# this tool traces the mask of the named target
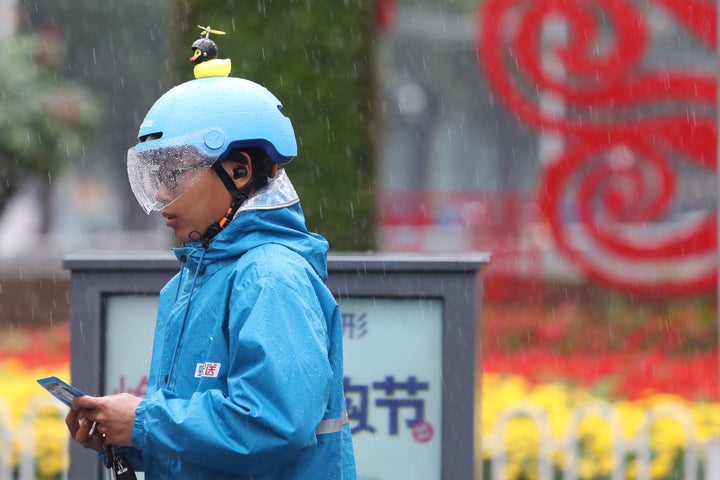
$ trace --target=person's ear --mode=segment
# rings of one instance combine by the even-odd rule
[[[245,152],[239,150],[238,154],[243,157],[244,162],[238,159],[227,162],[230,164],[226,169],[231,176],[236,185],[237,188],[240,189],[246,186],[252,178],[252,164],[250,156]]]
[[[233,169],[233,176],[232,174],[233,179],[238,179],[243,178],[248,176],[248,171],[247,167],[243,166],[239,166],[234,168]]]

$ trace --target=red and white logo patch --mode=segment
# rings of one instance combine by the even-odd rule
[[[209,377],[212,378],[217,378],[221,367],[220,363],[207,362],[203,363],[197,363],[194,377],[197,378]]]

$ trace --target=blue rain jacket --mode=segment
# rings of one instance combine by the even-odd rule
[[[182,270],[161,290],[147,394],[136,410],[132,448],[125,452],[137,471],[144,470],[147,480],[174,479],[241,479],[336,480],[356,478],[349,424],[341,420],[345,409],[342,356],[342,327],[338,305],[326,286],[328,244],[321,236],[308,232],[298,197],[282,169],[273,181],[243,205],[235,218],[205,249],[198,243],[175,249]],[[327,427],[335,433],[317,433]]]

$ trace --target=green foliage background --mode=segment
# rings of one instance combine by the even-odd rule
[[[374,151],[373,147],[375,66],[374,57],[375,2],[368,0],[226,0],[222,1],[188,0],[176,3],[173,25],[177,36],[172,39],[172,50],[177,59],[172,66],[178,82],[192,79],[192,67],[185,59],[190,56],[192,42],[200,36],[199,24],[223,31],[227,35],[210,35],[220,48],[218,58],[232,58],[232,76],[247,78],[265,86],[282,101],[284,113],[291,118],[298,140],[298,157],[286,168],[299,193],[309,228],[325,236],[334,250],[359,251],[372,249],[374,244]]]
[[[4,41],[0,54],[0,64],[7,67],[0,70],[0,215],[12,197],[32,176],[44,185],[40,190],[41,200],[41,228],[46,229],[49,223],[49,199],[47,192],[53,176],[69,159],[80,151],[86,137],[100,116],[102,108],[96,98],[86,86],[67,79],[61,74],[66,57],[66,46],[59,34],[50,28],[38,33],[24,32]]]

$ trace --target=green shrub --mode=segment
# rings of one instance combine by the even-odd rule
[[[199,24],[223,31],[226,35],[211,35],[218,45],[220,58],[232,58],[232,76],[247,78],[266,86],[284,103],[283,112],[292,119],[298,140],[299,156],[288,167],[288,171],[301,197],[309,228],[322,234],[329,240],[333,250],[366,250],[374,248],[373,198],[374,192],[374,153],[372,139],[374,120],[373,96],[375,79],[373,52],[374,2],[366,0],[234,1],[189,0],[178,3],[174,21],[177,31],[173,39],[174,70],[178,82],[192,79],[192,67],[185,59],[190,55],[190,44],[200,36]]]

